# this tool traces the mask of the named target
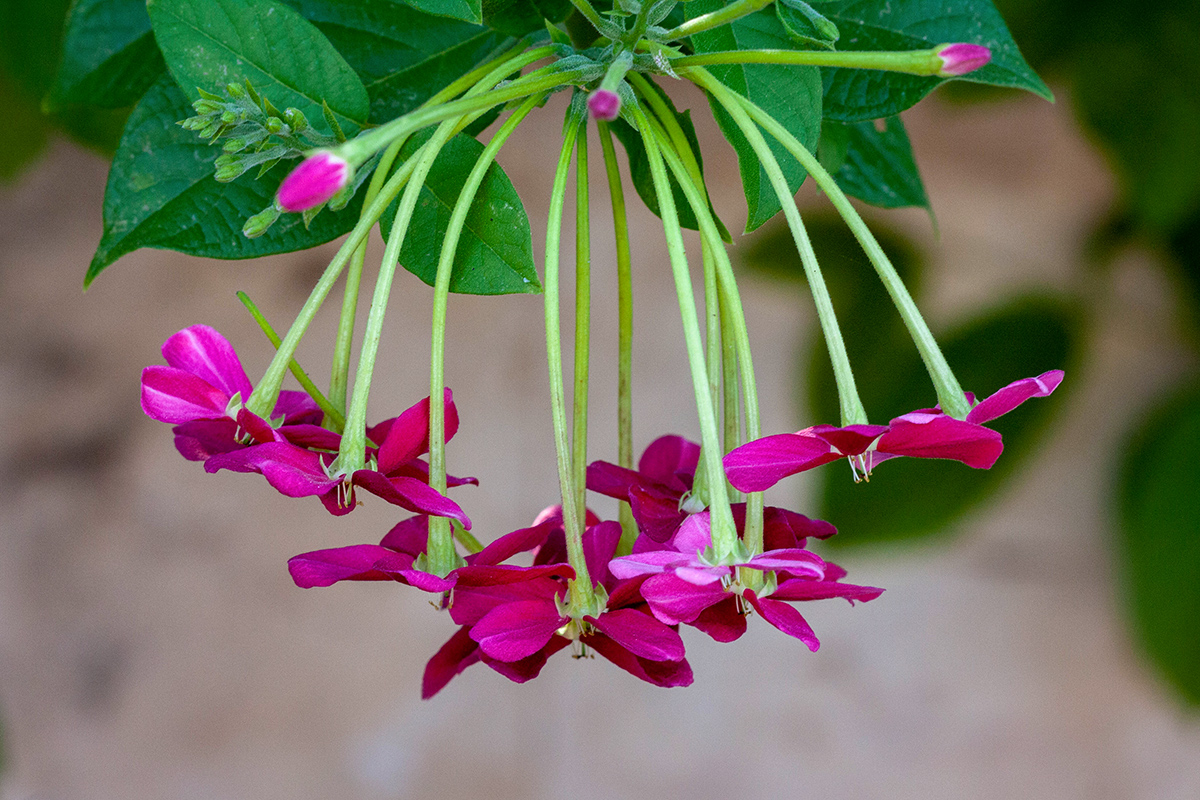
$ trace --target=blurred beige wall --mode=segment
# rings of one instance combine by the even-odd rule
[[[139,413],[137,377],[167,335],[197,321],[216,326],[236,344],[252,377],[262,373],[270,350],[233,295],[242,288],[283,328],[333,249],[249,262],[213,262],[148,249],[125,257],[82,295],[80,281],[98,236],[106,165],[61,142],[37,168],[0,192],[0,529],[0,701],[8,766],[0,781],[3,800],[522,798],[743,797],[1193,799],[1200,796],[1200,723],[1182,713],[1128,645],[1108,560],[1109,467],[1124,431],[1153,394],[1188,365],[1173,338],[1171,297],[1148,262],[1133,252],[1108,277],[1089,272],[1079,259],[1083,237],[1113,197],[1102,159],[1080,138],[1065,100],[1054,106],[1024,97],[1002,105],[958,108],[929,100],[905,116],[940,224],[939,240],[920,211],[893,212],[883,218],[911,234],[933,257],[931,316],[942,323],[1031,286],[1081,294],[1091,303],[1095,335],[1063,414],[1037,458],[998,500],[962,521],[953,540],[844,560],[854,580],[889,589],[868,605],[816,604],[804,610],[824,644],[817,655],[760,622],[734,646],[718,646],[691,630],[684,633],[697,681],[688,689],[662,690],[640,683],[603,661],[552,660],[538,680],[520,687],[477,665],[430,702],[418,699],[423,664],[454,629],[419,593],[378,583],[303,591],[292,586],[284,562],[296,552],[378,539],[399,517],[374,497],[350,517],[333,519],[315,501],[287,500],[254,475],[211,475],[175,455],[169,429]],[[521,527],[552,499],[556,487],[538,298],[453,298],[447,374],[464,419],[450,452],[452,471],[482,478],[457,494],[484,539]],[[668,432],[697,435],[661,228],[630,192],[636,257],[635,448]],[[751,278],[744,282],[768,431],[810,425],[793,402],[795,347],[812,320],[801,295]],[[403,274],[391,303],[371,417],[390,416],[425,395],[430,289]],[[592,454],[614,458],[615,301],[602,171],[593,163],[596,268]],[[563,97],[533,118],[499,158],[524,196],[540,251]],[[733,230],[745,219],[735,165],[697,93],[677,97],[696,110],[718,207]],[[335,302],[318,318],[300,359],[322,376],[335,322]],[[795,483],[776,500],[794,505]]]

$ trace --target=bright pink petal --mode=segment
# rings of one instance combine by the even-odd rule
[[[486,546],[482,551],[466,558],[471,565],[497,565],[518,553],[530,551],[542,544],[555,526],[554,522],[544,522],[537,525],[515,531],[500,537]]]
[[[641,594],[648,603],[656,618],[668,625],[693,622],[703,610],[723,600],[728,595],[719,583],[699,585],[684,580],[673,573],[662,573],[646,580],[641,587]]]
[[[502,661],[513,662],[530,656],[546,645],[554,634],[568,620],[560,615],[554,603],[539,600],[504,603],[489,612],[472,627],[470,637],[480,644],[480,648],[486,655]]]
[[[882,594],[884,590],[879,588],[842,583],[832,580],[817,581],[804,579],[783,580],[771,597],[778,600],[797,601],[817,600],[837,598],[844,598],[852,603],[856,601],[863,602],[873,600]]]
[[[655,550],[621,557],[610,561],[608,567],[613,576],[619,579],[627,579],[642,575],[651,575],[661,573],[666,569],[690,563],[691,558],[684,554],[671,550]]]
[[[736,597],[728,594],[721,601],[705,609],[689,624],[707,634],[716,641],[725,643],[734,641],[744,634],[747,626],[745,616],[739,609]]]
[[[830,444],[841,456],[851,456],[858,455],[866,451],[875,440],[887,430],[886,426],[861,424],[842,427],[838,427],[830,425],[816,425],[801,431],[796,435],[809,435],[823,440]]]
[[[235,394],[240,393],[243,401],[247,400],[253,388],[232,346],[218,331],[206,325],[193,325],[167,338],[162,347],[162,354],[169,365],[193,374],[226,394],[226,402]]]
[[[393,504],[417,513],[450,518],[459,520],[465,528],[470,529],[471,523],[469,518],[456,503],[420,481],[412,478],[402,477],[391,478],[379,472],[371,470],[359,470],[354,473],[353,483]]]
[[[143,369],[141,381],[141,405],[145,414],[158,421],[176,424],[198,420],[224,417],[229,401],[229,396],[202,379],[188,372],[171,367],[151,366]]]
[[[690,516],[681,524],[671,543],[675,549],[689,557],[693,557],[698,553],[712,547],[712,537],[710,517],[709,512],[702,512]]]
[[[395,468],[419,456],[428,451],[429,425],[429,398],[425,398],[403,412],[393,421],[384,440],[380,445],[378,456],[379,471],[389,475]],[[451,389],[446,388],[444,392],[444,422],[445,440],[449,441],[457,430],[459,422],[456,406],[453,402]]]
[[[413,557],[380,546],[364,544],[309,552],[292,557],[288,562],[288,569],[296,585],[302,588],[323,587],[344,580],[393,580],[395,571],[411,569]]]
[[[769,551],[753,556],[745,566],[760,570],[784,572],[799,577],[806,577],[821,579],[824,575],[825,561],[810,551],[803,549],[790,549]]]
[[[1051,370],[1033,378],[1026,378],[1011,383],[977,404],[968,413],[966,420],[971,423],[982,424],[1008,413],[1027,400],[1032,398],[1049,396],[1060,385],[1065,373],[1061,370]]]
[[[762,438],[740,446],[726,455],[723,462],[728,480],[737,490],[750,492],[766,490],[783,478],[841,458],[828,442],[818,437],[795,434],[779,434]]]
[[[323,415],[316,403],[307,393],[289,390],[283,390],[280,394],[272,414],[272,419],[277,419],[282,416],[287,424],[295,424],[303,422],[319,423]],[[243,399],[249,399],[244,394]]]
[[[637,657],[620,645],[602,634],[597,634],[585,637],[582,641],[613,664],[633,675],[656,686],[665,687],[687,686],[693,682],[693,673],[686,659],[675,661],[656,661]]]
[[[677,632],[652,616],[633,609],[618,609],[602,613],[598,618],[586,617],[595,627],[634,655],[656,661],[678,661],[684,658],[685,652],[682,640]]]
[[[177,425],[173,429],[176,449],[187,459],[194,461],[204,461],[216,455],[241,449],[245,446],[236,439],[237,425],[233,419],[224,416],[220,419],[202,419]]]
[[[964,421],[942,414],[924,414],[914,412],[892,420],[889,430],[877,441],[878,452],[892,455],[957,460],[974,468],[990,468],[1001,454],[1003,447],[1000,434],[983,426]]]
[[[594,583],[603,583],[607,576],[607,565],[614,555],[622,533],[620,524],[613,521],[606,521],[590,527],[584,532],[582,544],[589,576]]]
[[[459,625],[473,625],[497,607],[519,601],[533,601],[553,604],[555,598],[565,595],[565,585],[559,581],[549,577],[539,577],[528,580],[521,580],[506,584],[495,584],[485,583],[472,586],[469,570],[478,568],[461,568],[455,572],[458,582],[451,596],[448,609],[452,620]]]
[[[276,202],[283,211],[297,213],[316,207],[329,200],[350,181],[352,173],[349,163],[344,159],[328,151],[318,151],[309,156],[290,172],[281,183],[276,195]]]
[[[698,464],[700,449],[699,445],[679,436],[667,435],[654,440],[646,449],[639,460],[638,470],[641,474],[670,488],[684,491],[691,488],[690,478],[694,475]]]
[[[286,496],[295,497],[322,495],[336,487],[340,481],[331,478],[326,474],[321,456],[284,442],[272,442],[214,456],[205,463],[205,471],[212,473],[224,469],[240,472],[260,472],[272,486]]]
[[[471,665],[480,661],[479,645],[469,637],[469,629],[464,627],[459,629],[435,654],[427,664],[422,681],[422,699],[429,699],[442,689],[455,677]]]
[[[800,613],[796,609],[784,602],[767,598],[759,599],[752,590],[746,590],[743,596],[767,622],[787,634],[802,641],[811,651],[816,652],[819,648],[819,642],[812,629]]]

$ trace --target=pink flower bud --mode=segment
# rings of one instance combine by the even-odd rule
[[[320,151],[308,157],[285,178],[277,191],[277,202],[284,211],[301,212],[319,205],[330,199],[349,182],[352,172],[348,162],[328,151]]]
[[[937,55],[943,60],[943,65],[938,74],[943,77],[961,76],[985,66],[991,60],[991,50],[985,46],[965,43],[946,44],[938,50]]]
[[[590,114],[595,119],[608,122],[617,119],[621,106],[620,97],[615,92],[604,89],[597,89],[588,96],[587,104]]]

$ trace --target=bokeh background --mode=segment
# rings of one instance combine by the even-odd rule
[[[52,74],[65,3],[6,3],[4,7],[0,176],[0,618],[0,798],[594,798],[842,795],[867,798],[1196,798],[1200,793],[1200,498],[1197,304],[1200,290],[1200,11],[1193,2],[998,2],[1029,59],[1049,80],[1059,101],[949,86],[904,115],[937,221],[918,208],[870,213],[872,224],[910,278],[968,388],[987,394],[1009,380],[1062,366],[1069,374],[1059,394],[997,424],[1010,446],[996,472],[977,474],[959,465],[886,464],[868,485],[853,485],[840,464],[778,486],[769,500],[830,518],[843,532],[823,552],[886,594],[868,605],[814,604],[804,610],[823,642],[817,655],[761,623],[732,647],[685,635],[697,680],[689,689],[655,690],[602,661],[552,660],[538,680],[520,687],[477,665],[430,702],[418,699],[422,666],[453,629],[418,593],[374,583],[301,591],[287,577],[286,558],[309,549],[376,540],[398,517],[371,497],[353,516],[333,520],[316,503],[286,500],[253,476],[208,474],[175,454],[167,428],[140,414],[137,376],[172,331],[203,321],[235,341],[252,377],[266,367],[270,348],[233,295],[243,289],[282,327],[332,252],[330,248],[248,262],[217,262],[146,249],[123,258],[82,294],[82,276],[99,237],[109,142],[121,115],[38,111]],[[556,483],[538,298],[453,298],[447,374],[465,421],[450,450],[452,471],[478,475],[483,485],[457,495],[487,539],[523,525],[552,500]],[[750,317],[766,430],[791,430],[832,418],[814,317],[788,243],[773,224],[734,245]],[[664,433],[697,434],[661,227],[630,193],[636,259],[635,448]],[[927,403],[931,395],[878,305],[871,272],[808,186],[799,195],[856,348],[867,407],[876,418]],[[425,394],[430,289],[405,275],[389,315],[371,417],[391,416]],[[602,172],[593,165],[596,268],[592,454],[615,458],[615,293]],[[561,125],[562,97],[534,116],[499,159],[523,195],[537,242],[544,234],[550,163]],[[697,92],[681,89],[675,103],[693,109],[718,210],[733,231],[745,221],[736,165]],[[323,312],[300,354],[302,364],[327,364],[336,318]]]

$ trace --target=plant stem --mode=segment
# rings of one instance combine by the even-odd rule
[[[562,147],[555,174],[548,219],[544,275],[545,330],[551,404],[568,560],[576,573],[568,600],[571,607],[586,608],[595,604],[595,595],[582,546],[585,519],[583,510],[577,504],[566,414],[560,326],[559,279],[561,232],[567,180],[573,148],[586,114],[586,104],[573,101],[564,126]]]
[[[662,219],[675,283],[701,431],[701,449],[702,463],[697,468],[705,470],[707,483],[711,490],[708,498],[714,550],[718,558],[730,556],[736,544],[737,534],[724,485],[725,477],[721,461],[721,447],[711,395],[708,388],[707,372],[691,280],[676,207],[658,143],[650,121],[640,107],[634,107],[632,111],[643,140]]]
[[[572,455],[577,508],[586,513],[586,477],[588,446],[588,419],[590,348],[590,303],[591,287],[590,224],[587,131],[585,122],[576,141],[576,241],[575,254],[576,270],[573,414]]]
[[[933,50],[905,51],[846,51],[780,50],[766,49],[713,52],[680,57],[671,61],[672,67],[676,69],[709,65],[732,64],[780,64],[880,70],[924,76],[937,75],[944,65],[942,58]]]
[[[721,26],[742,17],[753,13],[770,4],[774,0],[740,0],[717,10],[692,19],[669,31],[661,40],[666,41],[673,41],[682,39],[697,33]]]
[[[965,419],[970,408],[964,393],[928,327],[895,269],[864,222],[835,181],[812,154],[784,127],[754,104],[733,93],[733,100],[743,107],[750,117],[781,143],[801,164],[837,209],[866,253],[898,310],[916,346],[935,387],[939,402],[944,412],[958,419]],[[707,72],[703,80],[716,82]],[[688,70],[697,76],[702,70]]]
[[[436,273],[432,310],[430,373],[429,436],[429,486],[441,494],[447,490],[445,447],[445,408],[443,398],[445,386],[445,339],[447,308],[457,248],[466,220],[480,186],[499,151],[516,128],[543,98],[535,95],[527,99],[504,123],[481,153],[461,189],[447,226]],[[458,565],[458,558],[454,548],[449,519],[442,517],[430,517],[428,523],[429,537],[426,551],[430,572],[444,576]]]
[[[832,364],[839,396],[842,425],[867,424],[867,416],[859,397],[832,301],[790,188],[775,157],[758,128],[733,98],[734,93],[718,81],[702,76],[699,82],[729,114],[746,138],[768,177],[780,203],[802,262]]]
[[[607,123],[600,120],[598,127],[605,165],[612,208],[616,251],[618,315],[618,393],[617,403],[618,425],[618,464],[628,469],[633,469],[632,424],[632,340],[633,318],[631,260],[628,226],[623,189],[611,131]],[[622,535],[617,551],[618,555],[629,555],[638,532],[628,500],[619,503],[619,518],[622,528]]]
[[[652,132],[661,139],[664,145],[660,154],[675,176],[695,214],[703,236],[713,245],[722,295],[729,305],[733,333],[737,344],[737,362],[741,372],[745,404],[747,439],[758,439],[761,433],[756,385],[747,327],[744,314],[728,254],[720,244],[720,235],[711,212],[704,200],[701,190],[691,181],[691,177],[680,158],[667,147],[667,136],[660,128]],[[746,520],[743,533],[743,541],[752,554],[762,551],[763,524],[762,515],[763,509],[762,492],[748,494],[746,501]]]
[[[320,409],[338,425],[344,424],[344,420],[328,399],[322,394],[295,359],[291,359],[289,363],[289,369],[305,391],[317,404]],[[273,346],[278,348],[281,340],[278,335],[262,313],[245,292],[239,290],[236,295],[250,313]]]

